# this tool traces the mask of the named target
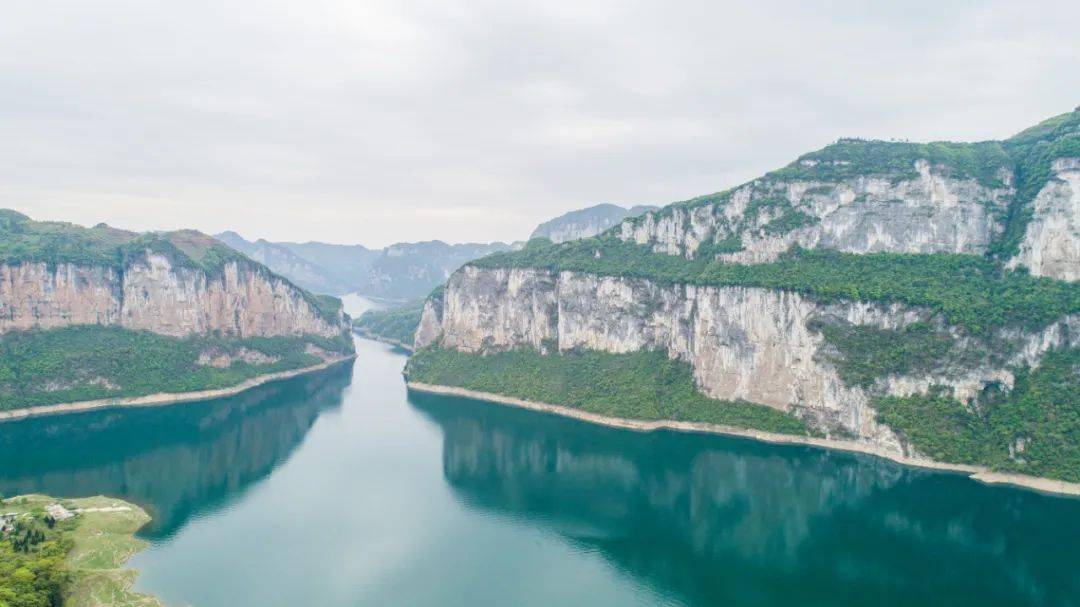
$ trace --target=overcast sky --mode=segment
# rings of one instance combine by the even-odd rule
[[[731,187],[843,136],[970,140],[1000,138],[1080,104],[1080,2],[718,2],[469,1],[353,0],[231,1],[3,0],[0,22],[0,204],[39,218],[143,229],[236,230],[250,238],[325,241],[379,246],[402,240],[486,241],[524,239],[537,223],[568,210],[602,202],[662,204]]]

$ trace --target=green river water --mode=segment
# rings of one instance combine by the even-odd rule
[[[168,407],[112,410],[0,424],[0,494],[40,492],[61,496],[110,495],[136,501],[155,517],[141,533],[152,545],[130,561],[141,572],[136,588],[156,594],[169,604],[211,607],[259,606],[844,605],[1080,605],[1080,501],[979,484],[960,476],[905,468],[879,459],[804,447],[767,445],[733,438],[665,433],[639,434],[464,399],[407,393],[400,374],[405,356],[382,344],[359,340],[356,363],[271,385],[229,399]]]

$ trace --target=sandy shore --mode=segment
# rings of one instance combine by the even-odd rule
[[[664,430],[737,436],[777,444],[807,445],[823,448],[867,454],[888,459],[904,465],[968,474],[972,479],[988,484],[1008,485],[1056,495],[1080,496],[1080,484],[1038,477],[996,472],[981,466],[944,463],[926,459],[909,457],[866,444],[853,441],[781,434],[708,423],[661,420],[637,420],[600,415],[565,406],[530,401],[498,394],[482,392],[456,387],[413,382],[406,382],[409,389],[421,392],[464,397],[558,415],[596,424],[642,432]]]
[[[0,411],[0,422],[24,419],[32,417],[63,414],[115,407],[132,407],[157,406],[202,401],[231,396],[264,384],[322,370],[355,358],[355,354],[331,359],[323,363],[307,367],[257,376],[244,381],[237,385],[225,388],[181,393],[159,393],[134,397],[107,398],[95,400],[27,407],[8,411]]]

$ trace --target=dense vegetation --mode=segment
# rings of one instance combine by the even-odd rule
[[[650,247],[607,236],[543,247],[528,247],[518,252],[497,254],[472,263],[480,267],[534,267],[650,279],[661,282],[758,287],[798,292],[823,302],[843,300],[894,302],[923,306],[942,314],[949,323],[961,326],[975,335],[1006,326],[1039,329],[1067,314],[1080,312],[1080,283],[1033,277],[1023,272],[1006,271],[993,261],[976,256],[879,253],[861,255],[822,250],[794,250],[773,263],[750,265],[727,264],[700,258],[692,260],[653,252]]]
[[[141,508],[111,498],[95,497],[59,501],[43,495],[28,495],[0,501],[0,512],[10,515],[0,531],[0,607],[81,607],[122,606],[160,607],[161,603],[152,597],[131,592],[132,572],[121,568],[129,557],[146,544],[133,534],[150,519]],[[47,505],[61,503],[74,517],[56,520],[46,510]]]
[[[132,259],[147,249],[166,255],[178,265],[202,269],[216,275],[230,261],[246,259],[239,253],[205,235],[192,231],[141,234],[113,228],[103,224],[88,228],[64,222],[38,222],[14,211],[3,209],[0,213],[0,264],[27,261],[102,266],[123,270]]]
[[[57,607],[62,604],[64,590],[71,578],[65,567],[65,559],[73,544],[71,539],[61,532],[70,530],[74,525],[73,521],[56,522],[38,507],[26,517],[17,517],[7,523],[8,527],[0,537],[0,607]],[[0,500],[0,512],[7,512],[12,509],[11,503]]]
[[[0,335],[0,410],[111,397],[137,396],[162,392],[182,392],[229,387],[257,375],[318,364],[322,359],[305,351],[309,344],[334,352],[350,352],[351,341],[344,335],[332,340],[316,336],[233,339],[210,337],[175,338],[144,331],[133,331],[111,326],[82,325],[50,330],[15,331]],[[202,352],[237,353],[241,348],[277,359],[268,364],[250,364],[236,359],[229,368],[218,368],[197,362]]]
[[[844,322],[831,322],[816,320],[808,324],[810,329],[821,333],[834,352],[827,355],[829,362],[834,364],[841,379],[847,384],[870,387],[877,378],[892,375],[924,374],[937,368],[948,359],[966,354],[955,350],[952,337],[946,333],[936,331],[927,323],[916,322],[898,330],[880,328],[868,325],[855,325]]]
[[[925,395],[879,398],[876,403],[880,420],[896,430],[924,454],[941,461],[986,465],[994,469],[1080,482],[1080,348],[1049,352],[1036,370],[1025,369],[1018,372],[1013,390],[987,390],[979,399],[967,406],[937,390]]]
[[[1010,166],[1010,159],[1002,143],[993,141],[974,143],[935,142],[927,143],[896,142],[855,139],[841,139],[820,150],[804,155],[788,166],[768,174],[767,178],[793,180],[836,182],[867,175],[886,176],[895,181],[918,178],[915,162],[925,160],[949,176],[958,179],[973,178],[986,187],[1003,187],[999,171]]]
[[[459,387],[577,408],[594,413],[623,418],[704,422],[793,434],[807,434],[806,426],[801,420],[771,408],[740,401],[722,401],[708,398],[696,389],[688,363],[670,359],[661,352],[645,351],[628,354],[613,354],[590,351],[574,353],[542,355],[532,350],[522,350],[486,355],[471,354],[436,348],[426,348],[416,353],[409,361],[406,372],[411,381]]]
[[[359,333],[373,338],[402,344],[411,347],[416,329],[419,324],[425,300],[417,300],[396,308],[368,310],[353,322],[353,328]]]

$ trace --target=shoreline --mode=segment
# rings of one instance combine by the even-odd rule
[[[670,431],[731,436],[746,438],[773,444],[802,445],[881,457],[906,466],[965,474],[973,480],[989,485],[1005,485],[1060,496],[1080,496],[1080,484],[1040,477],[999,472],[977,465],[945,463],[927,459],[908,457],[866,444],[853,441],[783,434],[701,422],[686,422],[670,420],[638,420],[597,414],[567,406],[544,403],[464,388],[405,380],[408,389],[426,393],[462,397],[566,417],[589,423],[639,432]]]
[[[363,339],[380,342],[398,347],[410,353],[414,352],[413,346],[397,340],[380,336],[365,330],[353,328],[353,332]]]
[[[156,596],[133,590],[140,571],[128,565],[131,558],[149,546],[146,540],[136,537],[136,532],[150,522],[151,517],[142,507],[122,499],[99,496],[75,498],[60,498],[38,493],[30,493],[0,500],[0,509],[18,517],[34,517],[34,510],[43,509],[51,515],[49,508],[59,508],[60,522],[50,527],[58,538],[65,538],[72,543],[63,558],[62,569],[68,573],[68,579],[60,584],[59,589],[63,596],[63,604],[75,607],[86,607],[102,605],[102,597],[110,597],[104,604],[142,605],[148,607],[164,607],[164,603]]]
[[[108,398],[47,405],[39,405],[0,412],[0,423],[38,417],[73,413],[112,408],[161,406],[210,400],[232,396],[262,385],[320,371],[356,358],[356,353],[345,356],[337,357],[312,366],[255,376],[233,386],[221,388],[179,393],[157,393],[140,396]]]

